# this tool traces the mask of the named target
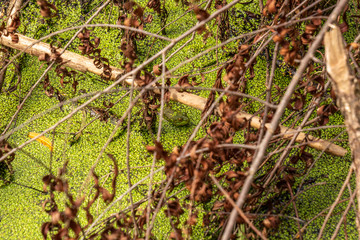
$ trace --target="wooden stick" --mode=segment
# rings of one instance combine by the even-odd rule
[[[19,43],[12,43],[10,36],[7,37],[3,35],[0,38],[0,44],[19,50],[38,57],[44,53],[51,54],[51,50],[50,45],[42,42],[36,43],[37,41],[19,34],[17,34],[19,38]],[[82,72],[90,72],[98,75],[102,75],[102,70],[95,67],[93,60],[75,53],[66,50],[61,56],[65,64],[63,65]],[[309,146],[320,151],[326,149],[325,152],[337,156],[343,156],[346,154],[347,150],[328,141],[320,139],[304,133],[300,133],[296,139],[297,143],[303,142],[306,138],[310,141]],[[204,110],[207,99],[187,92],[179,92],[174,89],[170,89],[170,99],[184,104],[200,110]],[[261,125],[261,118],[244,112],[237,113],[237,118],[242,119],[244,118],[250,121],[250,125],[258,130]],[[295,133],[290,133],[286,134],[286,132],[294,132],[295,130],[284,126],[280,126],[280,132],[284,134],[284,139],[290,139]],[[111,76],[112,80],[116,79],[124,71],[115,67],[111,67],[112,71]],[[128,85],[132,84],[133,79],[129,77],[125,81]],[[270,124],[265,124],[265,127],[269,130]],[[58,52],[62,51],[58,48]]]
[[[16,43],[12,42],[11,37],[2,35],[0,38],[0,44],[9,47],[25,52],[31,55],[39,57],[44,54],[51,56],[51,48],[49,44],[45,43],[32,39],[20,34],[15,34],[19,37],[19,41]],[[62,60],[66,63],[62,66],[73,68],[71,69],[77,70],[81,72],[89,72],[93,73],[97,75],[102,75],[103,70],[98,68],[94,65],[93,60],[84,56],[74,53],[70,51],[66,50],[61,56]],[[123,73],[123,70],[111,66],[112,71],[111,78],[113,81],[118,75]],[[60,47],[56,52],[61,52],[62,50]]]

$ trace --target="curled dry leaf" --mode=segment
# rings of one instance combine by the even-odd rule
[[[312,35],[310,34],[303,33],[301,36],[301,40],[302,44],[307,45],[311,43],[312,41]]]
[[[124,42],[123,42],[120,48],[123,52],[124,56],[128,58],[131,62],[134,62],[137,58],[137,56],[133,46],[131,44]]]
[[[144,13],[144,9],[140,7],[138,7],[134,10],[133,14],[134,13],[137,17],[142,18]]]
[[[192,226],[196,225],[198,216],[198,214],[194,213],[192,213],[189,217],[188,221],[187,219],[187,224],[191,225]]]
[[[349,27],[349,25],[347,21],[347,16],[349,5],[346,5],[348,6],[344,9],[342,17],[343,21],[343,22],[339,24],[339,26],[341,33],[343,33],[347,31],[348,31]]]
[[[267,1],[262,13],[264,16],[268,16],[268,13],[271,14],[275,13],[277,11],[276,4],[276,0],[267,0]]]
[[[170,239],[178,240],[182,240],[185,238],[183,238],[181,229],[176,228],[170,233],[169,238]]]
[[[57,13],[58,11],[55,5],[48,2],[49,1],[43,0],[37,0],[37,3],[40,7],[40,13],[43,17],[50,18],[57,16]]]
[[[271,14],[276,12],[276,0],[268,0],[266,4],[266,5],[268,8],[268,12]]]
[[[284,39],[287,33],[291,31],[291,29],[281,28],[277,31],[277,34],[273,37],[273,41],[276,42],[282,42]]]
[[[169,208],[164,210],[165,215],[169,216],[168,215],[176,217],[180,217],[184,212],[184,211],[180,205],[178,199],[173,199],[175,200],[169,200],[167,203],[167,207]]]
[[[161,4],[160,0],[149,0],[148,4],[147,5],[149,8],[154,9],[159,15],[161,12]]]
[[[333,114],[337,111],[338,111],[338,108],[332,104],[328,105],[324,105],[320,106],[317,110],[317,114],[320,118],[319,123],[321,125],[326,125],[329,121],[329,116]]]
[[[132,6],[136,6],[137,4],[136,3],[132,1],[127,1],[129,2],[125,2],[124,5],[123,5],[126,10],[129,11],[134,7]]]
[[[196,15],[197,20],[200,22],[207,19],[210,15],[208,12],[202,9],[200,9],[196,4],[194,7],[194,11]]]
[[[314,33],[317,28],[317,26],[313,24],[309,24],[305,26],[305,33],[308,34],[312,34],[310,35],[314,34]]]
[[[263,223],[266,228],[277,228],[279,226],[280,222],[280,221],[279,217],[275,216],[270,216],[265,219],[264,219]]]
[[[181,92],[188,87],[193,87],[193,86],[189,81],[189,75],[185,75],[181,77],[179,78],[181,79],[179,79],[177,84],[181,87],[183,88],[181,89],[176,90],[180,92]]]
[[[151,23],[153,19],[153,15],[149,15],[144,19],[144,23]]]
[[[153,67],[153,71],[155,75],[160,76],[162,73],[162,66],[160,65],[154,65]],[[169,71],[168,70],[165,66],[165,71]]]

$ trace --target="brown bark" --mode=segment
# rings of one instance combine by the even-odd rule
[[[50,54],[51,49],[50,45],[42,42],[36,43],[36,40],[24,36],[18,33],[19,39],[19,43],[13,43],[10,37],[2,36],[0,38],[0,44],[25,52],[34,56],[39,56],[45,53]],[[63,65],[82,72],[90,72],[98,75],[102,75],[102,70],[95,67],[93,60],[75,53],[66,50],[61,56],[65,64]],[[206,100],[205,98],[189,93],[183,92],[179,92],[174,89],[170,89],[170,99],[187,105],[197,109],[202,110],[205,108]],[[308,145],[311,147],[321,151],[324,150],[328,153],[337,156],[344,156],[347,151],[343,148],[327,141],[316,138],[308,134],[307,139],[310,141]],[[237,116],[237,118],[245,118],[250,121],[251,126],[258,129],[261,127],[261,118],[241,111]],[[288,128],[280,125],[280,133],[286,133],[283,138],[290,139],[294,134],[294,129]],[[112,70],[111,79],[116,79],[124,71],[115,67],[111,67]],[[307,136],[301,132],[295,141],[300,143],[304,141]],[[131,77],[124,80],[129,85],[131,85],[133,80]],[[270,124],[265,124],[265,127],[269,128]],[[62,49],[58,49],[58,53],[62,51]]]
[[[349,143],[351,148],[354,161],[357,186],[356,191],[358,203],[358,213],[360,213],[360,134],[360,92],[359,79],[354,78],[351,74],[343,38],[339,28],[337,26],[333,26],[331,30],[326,33],[324,41],[325,45],[325,51],[327,72],[329,73],[337,96],[337,100],[345,119],[345,124],[346,124],[349,137]],[[357,223],[359,234],[360,232],[360,224],[357,218]]]

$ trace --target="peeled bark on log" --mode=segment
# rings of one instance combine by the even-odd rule
[[[18,33],[19,41],[18,43],[13,43],[10,38],[3,35],[0,38],[0,44],[19,50],[38,57],[44,53],[51,54],[51,50],[50,45],[42,42],[36,43],[36,40],[24,36]],[[67,62],[63,65],[82,72],[90,72],[98,75],[102,75],[102,69],[98,69],[93,63],[93,60],[75,53],[66,50],[61,56],[63,62]],[[205,98],[186,92],[179,92],[174,89],[170,89],[170,99],[179,102],[197,109],[202,110],[205,108],[206,100]],[[328,153],[337,156],[343,156],[346,154],[347,150],[330,142],[308,135],[307,134],[307,139],[311,141],[307,145],[320,151],[324,150]],[[237,118],[244,118],[250,121],[250,125],[258,130],[261,126],[262,118],[243,112],[237,113]],[[280,125],[280,132],[285,134],[283,138],[291,139],[294,134],[294,129],[288,128]],[[112,70],[111,75],[112,80],[116,79],[119,75],[123,74],[123,70],[119,69],[115,67],[111,67]],[[300,133],[296,139],[296,142],[301,143],[305,140],[306,136],[304,133]],[[133,79],[129,77],[125,81],[128,85],[132,85]],[[62,51],[62,49],[58,49],[58,53]],[[265,124],[265,127],[269,127],[269,124]]]

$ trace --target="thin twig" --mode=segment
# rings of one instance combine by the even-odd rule
[[[351,164],[351,165],[349,169],[348,174],[345,180],[344,181],[342,186],[337,196],[337,197],[331,206],[329,211],[324,220],[322,226],[318,235],[317,239],[320,240],[325,229],[325,227],[333,211],[337,205],[347,185],[350,181],[352,173],[354,169],[354,164]]]
[[[353,195],[352,193],[349,201],[349,202],[347,206],[342,215],[342,216],[338,222],[338,223],[333,234],[331,238],[331,240],[334,240],[336,237],[340,229],[341,225],[344,221],[348,212],[349,212],[351,206],[354,199],[355,199],[356,195],[356,191],[354,191]]]

